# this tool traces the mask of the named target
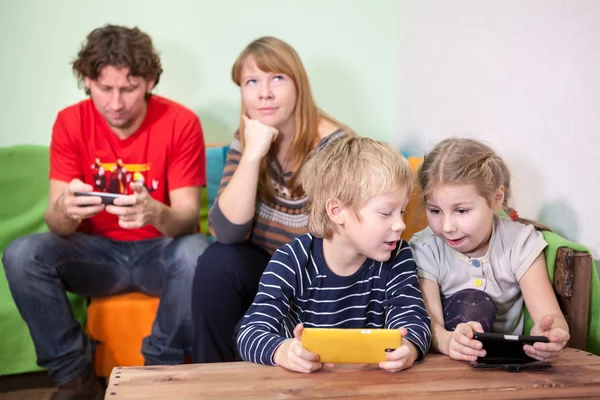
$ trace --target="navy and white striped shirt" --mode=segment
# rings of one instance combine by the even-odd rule
[[[275,252],[260,280],[258,292],[253,303],[245,315],[237,337],[238,354],[245,360],[263,364],[274,365],[273,354],[284,340],[293,337],[293,330],[298,323],[303,323],[305,327],[368,328],[408,329],[407,337],[420,351],[419,362],[428,350],[431,342],[430,320],[425,308],[418,282],[416,265],[407,242],[400,241],[389,262],[378,262],[368,258],[356,273],[345,277],[336,275],[328,268],[323,255],[323,240],[306,233]]]

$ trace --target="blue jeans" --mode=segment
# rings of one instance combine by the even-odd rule
[[[196,260],[209,244],[208,239],[200,234],[185,236],[176,239],[163,237],[139,241],[116,241],[96,236],[76,233],[64,238],[47,232],[22,237],[15,240],[5,249],[2,261],[11,292],[20,314],[27,324],[35,346],[38,366],[46,368],[57,384],[63,384],[79,376],[92,362],[93,348],[89,338],[83,333],[73,315],[65,290],[84,296],[95,297],[108,296],[128,292],[141,292],[161,299],[151,334],[143,340],[142,351],[146,364],[180,364],[191,351],[192,337],[191,306],[191,292]]]

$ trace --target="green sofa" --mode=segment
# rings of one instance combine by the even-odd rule
[[[0,199],[0,258],[5,247],[15,238],[32,233],[48,231],[43,218],[48,199],[49,152],[47,146],[19,145],[0,149],[0,185],[2,192]],[[0,261],[0,375],[6,375],[38,371],[33,343],[26,325],[20,316],[11,295],[5,275],[4,268]],[[207,188],[203,189],[200,222],[202,232],[207,233],[207,212],[217,193],[224,165],[227,146],[206,148],[207,166]],[[84,327],[86,320],[87,299],[73,294],[68,294],[76,318]]]
[[[8,148],[0,148],[0,185],[3,189],[0,198],[0,256],[5,247],[15,238],[28,234],[47,230],[44,220],[44,213],[48,199],[48,177],[49,163],[48,148],[43,146],[16,146]],[[35,351],[27,327],[21,318],[13,301],[2,266],[0,277],[0,375],[13,374],[40,370],[36,363]],[[85,324],[87,299],[73,294],[68,294],[76,318],[81,324]]]

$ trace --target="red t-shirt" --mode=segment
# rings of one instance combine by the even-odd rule
[[[169,192],[182,187],[205,186],[206,182],[205,150],[202,130],[199,119],[193,112],[178,104],[153,94],[148,100],[147,113],[139,129],[126,140],[119,139],[96,109],[91,99],[85,100],[59,112],[53,128],[50,150],[50,179],[68,182],[77,178],[94,187],[94,191],[127,194],[131,194],[130,182],[142,181],[154,199],[169,205]],[[103,211],[81,224],[80,229],[104,237],[116,240],[139,240],[163,236],[160,232],[150,225],[137,229],[123,229],[118,224],[118,217]]]

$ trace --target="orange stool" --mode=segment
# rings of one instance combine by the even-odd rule
[[[95,362],[96,376],[108,377],[115,366],[140,366],[145,363],[141,353],[142,339],[150,334],[152,325],[155,318],[159,302],[159,298],[150,297],[139,293],[130,293],[102,298],[92,298],[87,311],[87,333],[91,338],[100,342],[96,347]]]

